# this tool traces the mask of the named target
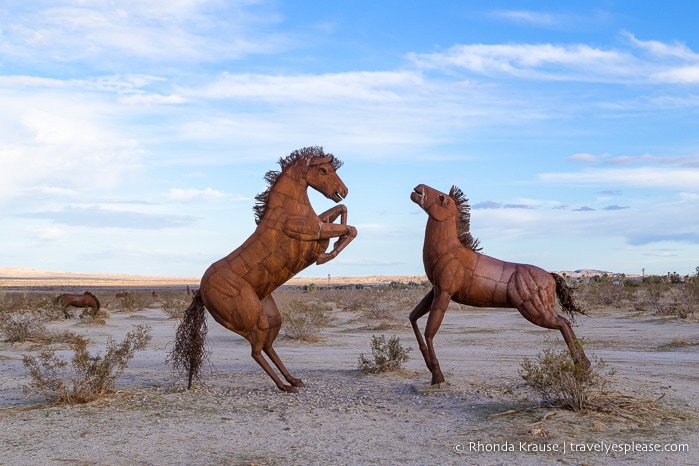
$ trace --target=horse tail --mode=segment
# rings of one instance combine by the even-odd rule
[[[199,292],[197,290],[189,307],[186,311],[176,331],[174,346],[168,357],[168,361],[172,363],[174,370],[181,374],[186,372],[188,376],[188,389],[191,389],[193,379],[199,379],[203,363],[208,356],[208,352],[205,347],[207,330],[205,308]]]
[[[571,318],[574,318],[574,314],[578,314],[587,315],[587,312],[579,305],[575,302],[571,288],[567,285],[566,281],[561,275],[554,273],[550,273],[556,282],[556,294],[563,310],[571,316]]]

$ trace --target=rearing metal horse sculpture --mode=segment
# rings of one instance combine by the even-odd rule
[[[314,212],[306,191],[309,186],[338,203],[347,196],[348,190],[335,171],[343,164],[331,154],[325,154],[321,147],[310,147],[295,151],[279,161],[281,172],[271,171],[264,176],[270,187],[256,198],[258,202],[254,208],[257,224],[255,232],[239,247],[225,257],[212,264],[204,274],[197,292],[178,329],[175,344],[170,356],[175,368],[189,373],[189,387],[200,370],[205,328],[204,307],[223,326],[247,339],[252,347],[252,357],[274,381],[278,388],[287,392],[297,392],[297,387],[304,387],[303,381],[291,376],[272,346],[281,328],[282,318],[271,294],[278,287],[303,269],[314,263],[322,264],[336,257],[357,235],[355,227],[347,225],[347,208],[340,204],[319,215]],[[263,351],[276,366],[290,385],[285,385],[262,355]],[[326,252],[330,238],[339,238],[330,252]],[[339,217],[340,223],[332,223]]]
[[[423,258],[426,274],[433,287],[410,314],[409,318],[428,369],[432,372],[432,384],[439,384],[445,381],[433,345],[433,339],[441,324],[450,300],[466,305],[505,308],[515,307],[529,321],[544,328],[560,330],[576,364],[590,364],[567,319],[557,314],[554,306],[557,295],[564,311],[584,313],[572,300],[572,295],[563,278],[532,265],[505,262],[476,252],[473,247],[476,243],[468,232],[468,201],[458,188],[452,187],[449,196],[426,185],[418,185],[411,194],[411,200],[420,206],[428,215],[423,251]],[[423,340],[417,324],[418,319],[429,312]]]

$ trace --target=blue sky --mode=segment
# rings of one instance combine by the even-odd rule
[[[253,197],[265,189],[264,172],[278,167],[276,161],[296,149],[319,144],[345,162],[339,173],[349,188],[347,220],[358,228],[358,237],[334,261],[302,271],[306,277],[423,274],[421,252],[426,215],[408,198],[415,184],[425,183],[446,192],[454,183],[464,191],[472,204],[472,230],[488,255],[553,270],[598,269],[627,273],[693,273],[699,262],[699,35],[696,31],[699,4],[685,2],[607,1],[566,2],[374,1],[10,1],[0,2],[0,159],[4,174],[0,189],[0,265],[65,271],[197,276],[244,241],[254,230]],[[320,196],[311,196],[318,213],[334,204]]]

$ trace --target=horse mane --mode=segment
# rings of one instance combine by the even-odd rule
[[[458,237],[461,243],[466,247],[476,252],[478,252],[482,250],[479,239],[474,238],[470,232],[470,206],[467,198],[460,188],[453,186],[449,194],[451,198],[455,201],[459,214],[457,220],[457,227]]]
[[[255,197],[256,203],[253,208],[255,215],[255,221],[258,225],[264,216],[267,206],[270,192],[277,181],[282,172],[299,161],[309,158],[320,158],[329,156],[333,156],[331,164],[336,171],[344,164],[330,153],[326,154],[321,146],[314,146],[300,149],[294,151],[287,156],[278,160],[281,170],[270,170],[263,176],[268,185],[267,189]]]

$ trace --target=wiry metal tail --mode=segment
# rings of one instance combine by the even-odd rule
[[[187,373],[188,377],[188,389],[191,389],[193,379],[200,379],[202,367],[209,354],[205,347],[207,330],[205,308],[198,290],[189,307],[185,312],[181,322],[177,329],[173,348],[168,355],[167,362],[172,363],[173,369],[180,374]]]

